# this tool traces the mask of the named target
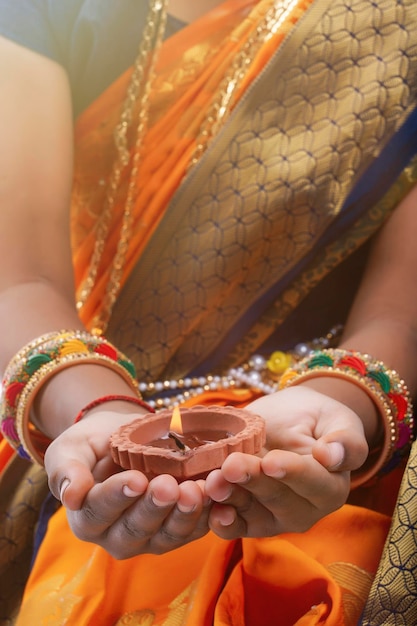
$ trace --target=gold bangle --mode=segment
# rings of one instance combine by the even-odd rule
[[[138,387],[134,365],[128,358],[103,337],[81,330],[70,331],[65,330],[54,333],[48,333],[32,341],[21,349],[11,360],[6,369],[2,385],[3,391],[1,401],[1,430],[5,438],[18,452],[23,457],[30,458],[19,435],[16,420],[16,414],[17,406],[25,389],[35,374],[38,381],[40,371],[47,373],[49,366],[56,361],[60,361],[66,357],[77,356],[90,357],[95,363],[99,360],[107,362],[108,366],[120,372],[125,372],[128,380],[133,387],[137,395],[141,397]]]
[[[34,351],[39,350],[46,344],[52,341],[55,341],[63,338],[78,337],[86,339],[92,335],[87,331],[74,331],[63,329],[57,332],[48,332],[32,340],[21,348],[11,359],[7,366],[3,381],[4,384],[12,374],[13,369],[26,361],[28,355]]]
[[[56,374],[69,367],[80,364],[92,364],[104,366],[111,369],[119,375],[124,381],[128,383],[137,396],[141,398],[138,388],[137,382],[125,368],[117,362],[104,355],[96,354],[95,355],[84,353],[72,353],[50,362],[42,365],[30,379],[22,391],[18,401],[15,420],[16,430],[21,444],[28,457],[33,461],[42,465],[43,461],[44,450],[40,451],[33,443],[34,438],[39,438],[40,433],[30,421],[30,413],[31,407],[37,394],[46,382]]]

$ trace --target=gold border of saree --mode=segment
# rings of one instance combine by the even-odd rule
[[[417,454],[417,442],[413,443],[404,473],[391,525],[378,570],[374,579],[366,606],[360,624],[362,626],[397,626],[417,624],[417,599],[416,586],[417,564]]]

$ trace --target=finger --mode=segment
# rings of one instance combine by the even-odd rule
[[[212,500],[216,502],[224,502],[231,496],[233,487],[229,482],[225,479],[221,469],[217,469],[210,472],[206,479],[205,484],[205,492],[207,496]]]
[[[180,493],[176,508],[180,513],[192,513],[196,510],[201,511],[203,507],[203,493],[200,485],[193,481],[189,480],[179,484],[179,489]]]
[[[225,503],[214,503],[209,514],[209,523],[210,529],[223,539],[228,540],[234,539],[240,537],[251,537],[270,536],[275,535],[286,530],[280,521],[279,517],[274,511],[269,509],[256,499],[251,492],[238,486],[234,486],[230,497]]]
[[[70,445],[66,442],[65,434],[50,444],[45,454],[45,469],[47,473],[49,487],[54,496],[62,501],[66,507],[75,510],[81,507],[84,498],[95,482],[92,470],[96,463],[97,459],[91,447],[87,445],[85,439],[70,441]]]
[[[207,533],[208,529],[208,518],[209,508],[207,498],[203,498],[203,493],[200,485],[193,481],[185,481],[179,485],[180,493],[177,503],[165,520],[160,530],[152,539],[152,553],[163,553],[176,548]]]
[[[228,456],[221,467],[221,471],[225,479],[230,483],[245,485],[252,481],[260,476],[262,472],[261,465],[261,457],[256,457],[258,456],[237,452]]]
[[[211,508],[208,521],[210,529],[219,537],[226,540],[232,540],[236,538],[248,536],[248,525],[243,517],[238,516],[236,509],[233,506],[221,504],[214,504]]]
[[[312,448],[312,455],[318,462],[330,471],[352,471],[361,467],[368,457],[369,449],[365,437],[358,432],[346,429],[329,433],[318,439]]]
[[[101,545],[117,558],[128,558],[139,553],[148,552],[155,554],[163,553],[179,547],[192,540],[203,536],[208,530],[207,518],[208,514],[207,499],[203,499],[203,493],[200,484],[188,481],[179,485],[171,476],[160,476],[151,481],[145,496],[128,509],[119,521],[112,525]]]
[[[223,464],[221,469],[210,473],[206,480],[206,491],[217,504],[214,504],[210,512],[209,519],[210,528],[218,535],[225,539],[246,536],[271,535],[277,532],[276,521],[271,511],[253,495],[260,490],[254,486],[260,479],[269,486],[264,486],[264,492],[269,498],[276,489],[276,481],[265,476],[261,476],[259,458],[237,453],[228,457],[228,462]]]
[[[94,472],[92,472],[89,465],[83,460],[61,457],[59,465],[54,464],[53,470],[50,464],[45,458],[45,468],[47,472],[49,489],[56,498],[60,500],[65,507],[70,510],[77,510],[81,508],[84,498],[97,481],[107,479],[111,474],[120,472],[121,468],[117,468],[116,472],[112,472],[113,466],[112,462],[104,459],[95,465]]]
[[[149,483],[145,476],[139,472],[133,470],[120,473],[113,476],[102,483],[95,484],[89,491],[80,508],[76,510],[69,509],[67,514],[72,528],[78,538],[88,541],[97,541],[98,537],[107,533],[111,525],[117,523],[124,513],[140,498],[146,493]],[[64,496],[64,502],[67,502],[68,486]]]
[[[289,487],[292,493],[307,501],[318,510],[324,513],[337,509],[346,501],[349,492],[350,482],[350,473],[346,471],[335,472],[331,473],[311,455],[300,455],[285,451],[274,450],[267,453],[261,461],[262,469],[266,476],[277,479],[278,483]]]
[[[232,453],[223,464],[220,470],[216,470],[210,473],[206,480],[206,491],[213,501],[223,504],[230,504],[243,513],[252,506],[262,491],[264,503],[271,497],[275,497],[275,493],[277,489],[277,481],[266,476],[261,470],[261,462],[259,458],[252,455],[248,455],[243,453]],[[263,483],[263,487],[259,486]]]
[[[56,498],[59,499],[66,508],[72,510],[77,510],[81,507],[85,497],[95,483],[93,475],[86,465],[75,460],[71,460],[55,468],[53,471],[48,473],[48,479],[49,489]]]

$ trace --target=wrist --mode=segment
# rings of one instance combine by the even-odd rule
[[[3,390],[1,408],[1,429],[4,436],[20,455],[42,464],[46,446],[70,426],[82,408],[106,394],[110,388],[113,393],[129,399],[133,396],[140,397],[134,364],[121,352],[103,337],[82,330],[62,330],[47,333],[33,340],[19,351],[8,364],[3,379]]]
[[[98,411],[102,412],[108,410],[114,413],[122,414],[132,413],[132,405],[136,406],[135,415],[144,415],[155,412],[153,408],[137,396],[121,394],[107,394],[93,400],[83,407],[78,413],[73,423],[77,423],[89,415],[93,414]]]
[[[108,368],[93,364],[77,364],[58,373],[45,384],[35,398],[32,411],[32,418],[35,426],[51,439],[54,439],[73,424],[83,409],[98,399],[110,394],[136,398],[132,389],[122,378]],[[118,401],[117,406],[118,410],[122,412],[132,411],[132,404],[129,408],[128,401]],[[116,410],[116,403],[112,408]]]
[[[323,377],[302,381],[299,386],[306,386],[334,399],[349,407],[361,420],[363,424],[366,439],[370,448],[372,448],[380,444],[383,433],[379,411],[376,405],[365,391],[352,381],[324,376]]]
[[[365,470],[356,476],[354,483],[357,486],[396,467],[408,452],[413,438],[414,419],[411,397],[407,387],[396,371],[388,369],[383,362],[373,359],[370,355],[344,349],[324,349],[313,352],[284,372],[279,382],[280,389],[318,379],[333,378],[337,381],[350,382],[368,395],[377,408],[379,421],[384,432],[381,445],[376,449],[372,445]],[[374,431],[372,415],[366,411],[362,415],[368,414],[365,423],[369,436]],[[357,394],[346,401],[350,404],[359,402],[359,412],[364,410],[363,401]]]

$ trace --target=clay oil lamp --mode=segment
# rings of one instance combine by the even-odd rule
[[[194,406],[196,407],[161,411],[143,416],[121,427],[111,436],[110,444],[113,460],[124,469],[138,469],[150,479],[160,474],[171,474],[179,481],[204,477],[212,470],[220,467],[229,454],[236,451],[255,454],[260,451],[265,441],[265,424],[264,419],[246,410],[232,407],[210,406]]]

